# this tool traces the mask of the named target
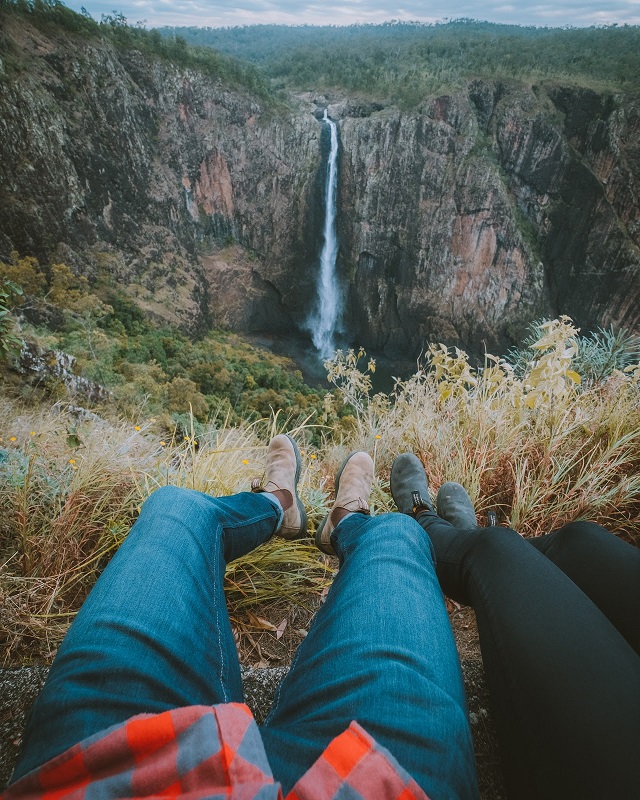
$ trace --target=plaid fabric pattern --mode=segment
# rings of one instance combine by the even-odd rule
[[[0,800],[114,800],[118,798],[175,798],[179,800],[229,800],[283,800],[280,785],[274,781],[257,725],[247,705],[234,703],[210,707],[194,706],[152,715],[140,715],[87,739],[25,776],[6,790]],[[347,730],[331,742],[322,755],[293,788],[285,800],[428,800],[425,794],[387,751],[379,745],[354,721]]]
[[[386,749],[382,747],[356,722],[352,722],[347,730],[331,742],[317,761],[296,784],[288,795],[286,800],[408,800],[428,800],[427,795]]]

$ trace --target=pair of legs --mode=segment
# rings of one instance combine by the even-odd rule
[[[640,552],[592,522],[576,522],[539,539],[526,540],[507,527],[459,530],[430,510],[423,510],[416,517],[434,545],[438,577],[444,592],[457,601],[475,608],[485,671],[501,745],[510,798],[591,798],[599,800],[637,797],[640,785],[640,573]]]
[[[354,718],[390,752],[432,798],[473,798],[477,796],[472,748],[457,654],[434,568],[432,547],[418,524],[410,517],[394,514],[376,518],[354,513],[338,523],[330,539],[342,564],[335,580],[279,691],[274,709],[260,732],[275,776],[286,793],[328,745]],[[141,712],[161,712],[174,707],[243,700],[240,671],[223,592],[225,564],[268,540],[282,524],[283,510],[272,496],[248,493],[217,499],[191,490],[166,487],[155,492],[144,505],[137,523],[98,581],[66,636],[32,715],[14,780],[81,740]]]

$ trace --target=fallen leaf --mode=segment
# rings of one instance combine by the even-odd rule
[[[265,618],[259,617],[248,611],[247,616],[252,627],[256,628],[260,630],[266,630],[275,632],[279,629]]]
[[[278,639],[279,640],[282,636],[287,626],[287,622],[286,618],[281,621],[276,630],[276,639]]]

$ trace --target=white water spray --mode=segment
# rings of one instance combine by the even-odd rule
[[[328,163],[326,183],[325,216],[323,234],[323,244],[320,257],[320,271],[317,289],[318,294],[317,309],[309,321],[313,343],[323,359],[331,357],[335,349],[334,340],[341,313],[341,301],[336,271],[336,265],[338,250],[338,242],[336,232],[337,159],[338,153],[338,140],[336,123],[329,119],[325,108],[323,120],[330,126],[331,138],[331,147]]]

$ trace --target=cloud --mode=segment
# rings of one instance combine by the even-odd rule
[[[562,0],[558,3],[549,3],[519,7],[504,0],[484,2],[477,0],[435,0],[427,5],[421,0],[406,0],[398,7],[388,0],[350,0],[334,5],[323,5],[318,2],[290,0],[191,0],[72,0],[68,5],[78,12],[83,4],[98,21],[103,13],[112,13],[114,9],[122,12],[132,24],[145,19],[148,27],[167,25],[225,26],[274,23],[291,24],[344,24],[378,22],[394,19],[401,20],[418,20],[432,22],[463,17],[513,24],[547,26],[587,26],[597,24],[640,24],[640,0]]]

